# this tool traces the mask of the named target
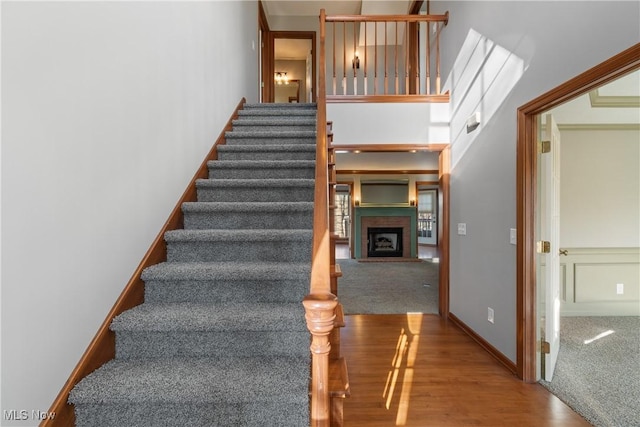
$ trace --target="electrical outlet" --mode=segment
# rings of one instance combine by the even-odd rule
[[[466,235],[466,223],[458,223],[457,228],[458,226],[458,235]]]
[[[510,231],[510,244],[515,245],[517,244],[517,231],[515,228],[511,228]]]
[[[488,307],[488,321],[493,324],[494,322],[494,310],[492,308]]]
[[[616,287],[616,291],[618,295],[620,295],[624,294],[624,284],[622,283],[617,283]]]

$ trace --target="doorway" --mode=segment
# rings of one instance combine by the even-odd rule
[[[266,51],[262,58],[261,64],[262,70],[263,102],[275,103],[303,103],[316,102],[316,33],[309,31],[269,31],[265,38]]]
[[[437,184],[434,189],[431,185],[417,183],[417,200],[418,214],[417,218],[418,222],[417,228],[418,232],[418,244],[422,245],[437,246],[438,238],[437,228],[438,224],[438,195]]]
[[[525,382],[536,382],[539,374],[538,368],[539,352],[537,312],[537,288],[536,284],[538,272],[536,268],[536,214],[538,207],[535,202],[538,189],[538,122],[541,114],[568,101],[591,91],[624,75],[640,68],[640,45],[639,43],[569,81],[531,101],[518,109],[517,176],[517,303],[517,366],[518,374]]]

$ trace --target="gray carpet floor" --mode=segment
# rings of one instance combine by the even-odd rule
[[[561,317],[561,340],[559,356],[552,382],[540,381],[543,385],[596,427],[629,427],[640,426],[640,317]],[[602,334],[600,338],[594,339]]]
[[[337,261],[341,268],[343,275],[338,281],[338,296],[346,314],[403,314],[409,312],[438,313],[438,264],[425,259],[418,262],[359,262],[353,259],[341,259]]]

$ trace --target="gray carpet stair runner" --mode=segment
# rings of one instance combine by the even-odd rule
[[[305,324],[302,300],[308,292],[312,241],[316,110],[314,104],[247,104],[233,123],[233,130],[226,134],[227,143],[218,148],[218,160],[208,162],[209,178],[197,182],[198,201],[183,204],[184,229],[170,231],[165,234],[168,261],[145,269],[142,277],[145,282],[145,302],[115,318],[110,326],[116,337],[116,357],[78,383],[68,398],[75,408],[77,426],[115,427],[132,426],[264,426],[303,427],[309,425],[309,416],[310,336]]]

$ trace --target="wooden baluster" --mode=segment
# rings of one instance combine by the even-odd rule
[[[346,64],[346,28],[347,22],[343,20],[343,78],[342,83],[343,91],[343,95],[347,95]]]
[[[395,95],[399,95],[399,87],[398,66],[398,23],[397,20],[394,24],[395,28],[395,47],[394,51],[395,55]]]
[[[385,21],[384,24],[385,37],[384,38],[384,94],[387,95],[388,91],[388,79],[387,58],[387,49],[388,45],[387,40],[387,21]]]
[[[354,95],[357,95],[357,67],[359,67],[359,62],[356,64],[356,62],[352,63],[353,69],[353,75]],[[356,44],[356,22],[352,22],[353,28],[353,53],[354,51],[353,61],[355,61],[356,61],[357,55]],[[357,61],[358,61],[360,60],[358,58]]]
[[[443,26],[436,22],[438,29],[436,36],[436,95],[441,95],[441,87],[440,64],[440,32]]]
[[[431,60],[430,55],[430,22],[427,21],[426,24],[426,84],[425,82],[426,88],[426,93],[428,96],[431,92],[430,71],[430,64]]]
[[[375,34],[374,41],[374,95],[378,94],[377,93],[378,83],[377,75],[378,77],[377,60],[377,52],[378,48],[377,41],[377,22],[375,22],[374,25],[374,36]]]
[[[420,36],[419,38],[420,32],[420,27],[419,23],[416,23],[415,28],[415,35],[414,39],[416,40],[416,45],[412,48],[413,50],[412,54],[415,55],[415,63],[416,67],[415,74],[415,94],[421,94],[420,83]]]
[[[367,31],[368,23],[365,22],[364,27],[365,34],[364,37],[364,89],[364,93],[365,97],[368,93],[368,89],[367,70]]]
[[[336,23],[332,21],[333,39],[333,91],[333,95],[336,95],[337,89],[336,65],[336,33],[335,31]]]
[[[410,27],[408,21],[405,21],[405,63],[404,67],[405,73],[405,94],[409,94],[410,89],[409,84],[409,31]]]
[[[315,427],[330,427],[330,401],[329,378],[329,354],[331,347],[329,340],[329,336],[334,327],[335,315],[335,309],[337,305],[337,298],[329,293],[324,294],[310,294],[302,301],[305,308],[307,326],[313,336],[310,348],[312,355],[312,390],[311,413],[311,425]]]

